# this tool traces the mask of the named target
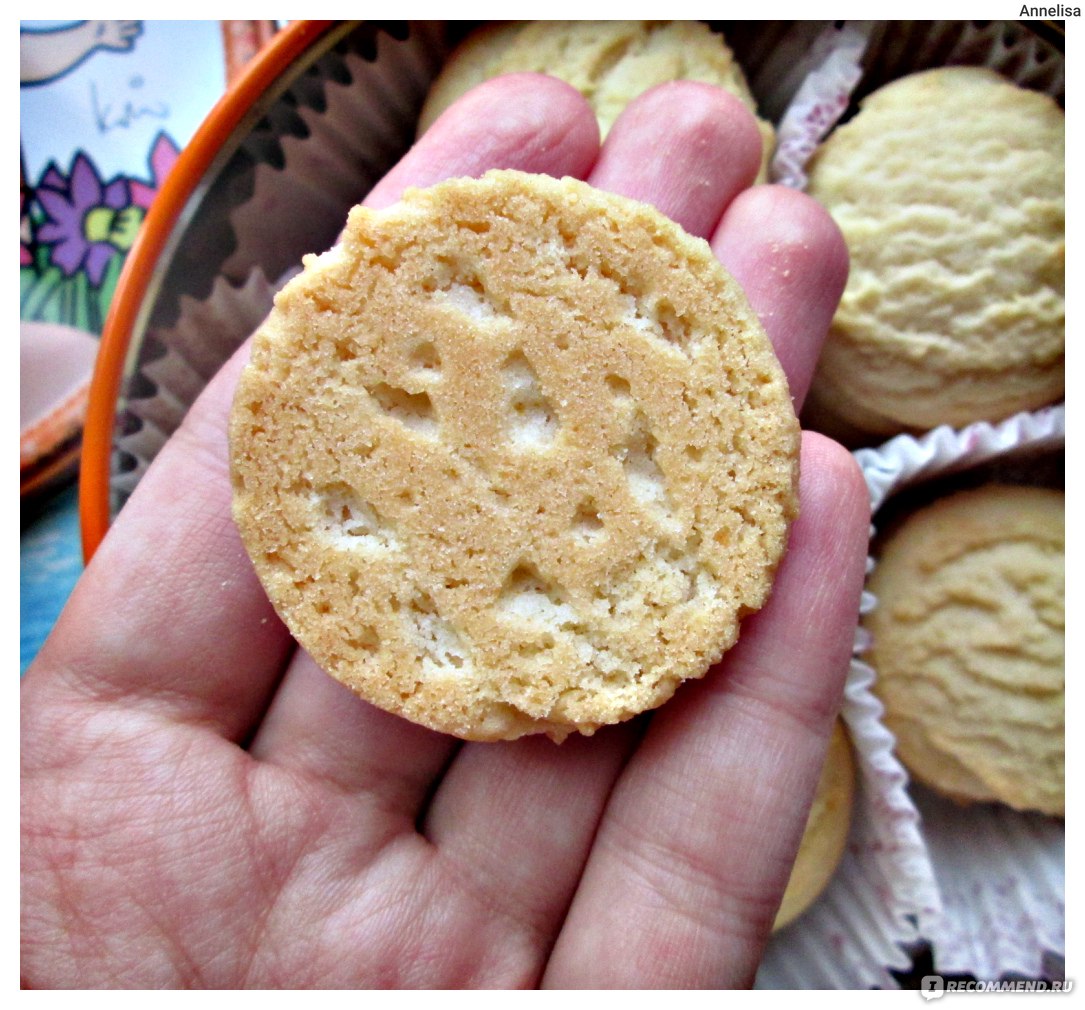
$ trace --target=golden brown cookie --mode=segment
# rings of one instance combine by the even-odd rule
[[[305,261],[305,271],[286,286],[253,342],[252,358],[240,381],[231,421],[235,518],[267,593],[295,636],[321,666],[373,703],[438,730],[479,741],[593,730],[664,702],[683,679],[701,676],[737,638],[739,620],[765,602],[796,506],[798,428],[783,372],[742,292],[707,247],[647,205],[594,190],[585,183],[505,171],[408,193],[387,211],[353,210],[338,247]]]
[[[719,86],[735,95],[756,115],[756,104],[742,71],[722,36],[698,21],[537,21],[496,23],[471,34],[452,55],[431,88],[421,114],[418,129],[420,135],[453,102],[482,81],[507,73],[539,72],[563,79],[582,93],[596,113],[604,139],[620,112],[636,97],[658,84],[676,80],[694,80]],[[774,130],[768,122],[758,119],[763,145],[763,163],[766,167],[774,147]]]
[[[878,673],[874,689],[886,708],[885,722],[896,737],[899,757],[918,780],[961,802],[998,800],[1016,808],[1061,815],[1064,807],[1064,497],[1061,492],[1035,487],[988,485],[946,497],[913,514],[886,541],[868,585],[878,604],[865,620],[874,640],[868,659]]]
[[[851,255],[851,273],[817,370],[810,401],[810,418],[835,431],[832,420],[875,436],[1002,418],[1061,399],[1064,386],[1064,115],[1051,97],[1018,87],[987,69],[958,67],[920,73],[897,80],[864,99],[859,114],[829,137],[810,166],[809,192],[827,207],[842,230]]]
[[[773,926],[774,932],[791,923],[810,907],[828,884],[842,858],[850,829],[855,785],[855,766],[850,742],[842,721],[838,719],[835,724],[813,802],[793,869]]]

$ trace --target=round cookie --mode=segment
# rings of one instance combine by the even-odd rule
[[[316,258],[278,294],[274,310],[258,332],[234,402],[230,433],[236,522],[268,595],[294,635],[323,668],[371,702],[433,728],[470,739],[491,740],[544,731],[556,739],[618,721],[664,702],[683,679],[701,676],[737,638],[740,619],[764,603],[797,506],[798,427],[783,372],[744,295],[703,243],[645,204],[594,190],[582,182],[506,171],[407,192],[399,204],[382,212],[354,208],[339,246]]]
[[[887,540],[868,584],[877,604],[864,621],[874,640],[867,658],[878,673],[874,688],[885,707],[885,723],[896,736],[899,757],[918,780],[961,802],[997,800],[1019,809],[1061,815],[1064,808],[1064,499],[1062,492],[1035,487],[988,485],[946,497],[911,515]]]
[[[811,906],[830,881],[843,855],[850,829],[855,787],[855,766],[850,742],[842,721],[838,719],[834,727],[814,799],[790,878],[773,926],[774,931],[781,929],[796,919]]]
[[[676,80],[694,80],[719,86],[735,95],[757,116],[756,104],[742,71],[722,36],[698,21],[539,21],[496,23],[473,33],[457,48],[432,86],[420,115],[418,134],[423,133],[449,105],[476,85],[489,78],[516,72],[538,72],[561,78],[581,92],[596,113],[603,139],[623,109],[636,97],[658,84]],[[758,118],[763,147],[763,178],[775,144],[772,125]]]
[[[851,256],[850,276],[815,375],[808,416],[835,433],[847,427],[879,436],[1001,418],[1061,399],[1064,388],[1064,115],[1051,97],[1018,87],[986,68],[954,67],[920,73],[897,80],[864,99],[859,114],[831,135],[810,164],[809,192],[829,210],[844,234]]]

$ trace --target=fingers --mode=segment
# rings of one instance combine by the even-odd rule
[[[248,351],[244,347],[207,387],[125,506],[78,586],[39,662],[28,673],[28,688],[47,677],[53,687],[152,707],[168,716],[207,725],[235,740],[245,736],[264,712],[290,649],[290,640],[274,614],[246,556],[232,520],[226,429],[234,388]],[[452,107],[373,192],[371,204],[390,203],[405,186],[433,183],[436,164],[445,175],[475,174],[495,166],[567,174],[584,173],[597,155],[597,128],[591,110],[573,89],[550,78],[528,75],[492,82]]]
[[[851,457],[835,443],[808,433],[803,444],[801,509],[768,606],[745,624],[739,643],[704,681],[687,686],[654,717],[644,741],[621,775],[605,812],[589,862],[552,955],[544,983],[558,987],[661,986],[670,988],[742,986],[751,983],[798,845],[846,674],[864,567],[868,511],[866,487]]]
[[[638,727],[627,726],[599,733],[589,741],[569,739],[558,749],[545,740],[525,740],[501,747],[466,745],[456,756],[433,799],[424,830],[444,857],[475,871],[504,903],[516,900],[515,914],[541,928],[557,926],[578,878],[609,790],[634,740]],[[740,102],[716,88],[685,81],[653,89],[629,106],[614,125],[588,182],[656,206],[698,234],[710,235],[727,205],[755,176],[760,163],[761,140],[753,119]]]
[[[304,650],[298,649],[250,748],[254,757],[308,776],[321,788],[332,785],[347,793],[365,794],[377,801],[399,831],[413,830],[417,812],[429,792],[433,780],[459,745],[455,739],[429,730],[376,708],[327,675]]]
[[[636,741],[636,726],[625,725],[605,728],[591,738],[572,736],[559,747],[543,737],[529,737],[501,746],[467,745],[450,767],[428,811],[422,833],[437,846],[440,859],[457,878],[468,878],[473,889],[485,895],[490,906],[500,908],[536,935],[545,938],[544,947],[548,947],[563,918],[591,844],[599,814],[622,763]]]
[[[822,344],[847,279],[848,253],[841,233],[827,212],[809,196],[781,186],[763,186],[745,191],[729,205],[710,242],[718,258],[743,287],[752,306],[762,322],[785,371],[797,411],[803,403]]]
[[[718,87],[681,80],[653,88],[633,101],[614,124],[589,179],[593,186],[652,204],[691,234],[708,238],[729,203],[754,180],[761,164],[761,138],[755,121],[739,100]]]
[[[116,520],[78,584],[35,665],[27,673],[27,688],[147,707],[169,718],[207,725],[233,740],[247,735],[293,645],[255,576],[232,520],[226,422],[232,392],[248,351],[237,352],[206,388],[177,434],[169,441]]]
[[[578,91],[557,79],[538,74],[515,74],[488,81],[473,89],[446,110],[402,160],[382,179],[363,202],[376,210],[397,202],[405,188],[428,186],[452,177],[480,175],[493,168],[515,169],[534,173],[583,178],[597,158],[599,145],[598,127],[594,115]]]

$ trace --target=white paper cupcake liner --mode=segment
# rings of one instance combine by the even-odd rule
[[[777,130],[777,147],[770,166],[772,181],[798,189],[805,189],[807,182],[805,167],[819,144],[836,124],[849,106],[853,92],[862,75],[861,61],[868,42],[867,34],[853,27],[830,28],[825,30],[815,41],[813,48],[817,55],[817,63],[806,76],[784,114]]]
[[[897,436],[880,447],[857,450],[854,455],[864,474],[870,491],[872,511],[875,515],[891,494],[919,481],[958,472],[990,461],[1058,450],[1065,444],[1065,405],[1058,404],[1036,412],[1020,414],[999,423],[979,422],[959,430],[941,426],[919,438],[906,435]]]
[[[917,786],[915,792],[943,900],[944,912],[926,927],[933,949],[935,970],[943,974],[968,974],[981,979],[996,979],[1010,973],[1035,978],[1045,974],[1045,953],[1064,954],[1065,834],[1063,822],[994,805],[963,810],[957,805]]]
[[[992,805],[960,806],[915,787],[923,819],[921,828],[939,887],[942,909],[927,909],[919,919],[920,933],[931,942],[935,966],[940,972],[968,974],[980,979],[995,979],[1012,972],[1034,977],[1042,973],[1046,953],[1064,954],[1063,822]],[[977,423],[962,429],[938,428],[919,438],[900,435],[879,448],[855,452],[870,490],[875,527],[881,507],[898,491],[957,475],[975,477],[991,465],[1024,461],[1062,450],[1065,438],[1065,408],[1059,404],[1036,413],[1019,415],[997,424]],[[864,662],[855,661],[852,671],[872,680],[876,674]],[[868,592],[863,599],[864,612],[878,604]],[[867,644],[860,636],[860,650]]]
[[[906,789],[907,776],[893,753],[893,739],[881,722],[882,707],[870,692],[872,670],[853,659],[847,683],[842,713],[854,746],[859,781],[852,826],[843,859],[828,887],[804,915],[770,939],[757,979],[759,989],[844,989],[897,988],[897,983],[890,971],[907,971],[913,962],[908,950],[921,939],[920,924],[937,918],[941,906],[931,864],[919,827],[919,816]]]

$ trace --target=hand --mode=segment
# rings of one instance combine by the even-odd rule
[[[266,600],[230,517],[226,421],[244,349],[217,375],[141,483],[97,553],[22,688],[23,974],[32,986],[240,987],[731,986],[751,983],[802,831],[847,668],[863,573],[868,517],[866,489],[850,455],[823,437],[807,434],[802,447],[801,508],[769,605],[745,623],[740,642],[704,680],[686,684],[653,715],[556,746],[543,737],[502,744],[461,744],[370,707],[324,674],[293,643]],[[694,234],[706,236],[759,311],[800,403],[846,275],[846,251],[829,217],[804,195],[776,187],[748,188],[759,165],[759,138],[753,120],[734,98],[704,84],[665,84],[632,103],[599,151],[595,119],[578,93],[551,78],[521,75],[484,83],[449,110],[368,196],[371,207],[392,204],[405,187],[500,167],[571,176],[654,204]]]
[[[101,20],[89,22],[93,27],[93,37],[98,48],[109,49],[121,52],[130,51],[143,30],[141,21]]]
[[[61,77],[99,49],[126,52],[132,49],[143,30],[141,21],[103,21],[94,20],[79,22],[73,26],[42,30],[20,30],[20,80],[22,85],[47,83]]]

